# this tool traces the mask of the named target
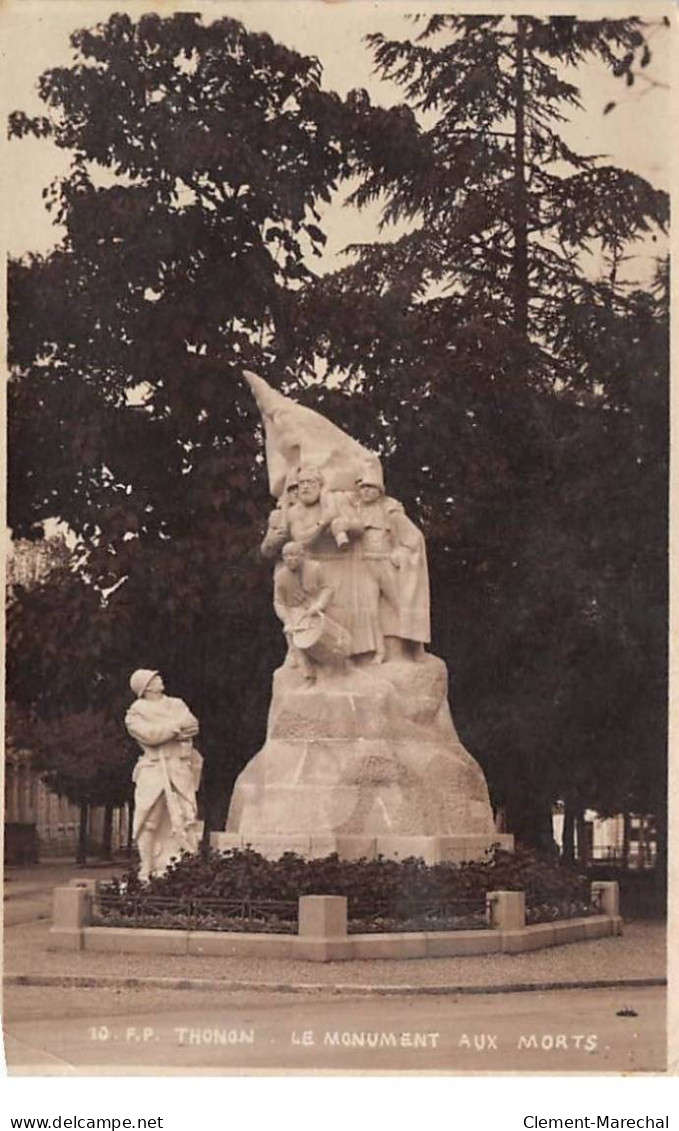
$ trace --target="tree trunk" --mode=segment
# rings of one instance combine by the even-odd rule
[[[589,843],[587,835],[587,824],[585,818],[585,814],[583,809],[579,809],[576,814],[575,819],[577,833],[578,857],[578,861],[581,865],[588,866],[590,859]]]
[[[108,861],[112,859],[112,835],[113,829],[114,807],[111,805],[106,805],[104,812],[104,818],[102,834],[101,855],[101,859]]]
[[[562,842],[562,862],[573,865],[575,861],[575,835],[576,811],[572,802],[566,801],[564,809],[563,831]]]
[[[542,855],[553,857],[557,854],[553,835],[552,814],[552,806],[548,799],[532,795],[528,797],[507,798],[506,809],[508,831],[514,835],[516,844],[535,849]]]
[[[87,803],[82,803],[79,809],[79,832],[76,863],[81,864],[87,864],[88,827],[89,820],[89,807]]]
[[[513,258],[513,284],[514,328],[518,334],[527,341],[528,331],[529,280],[528,275],[528,207],[526,175],[525,72],[525,48],[526,26],[525,17],[517,17],[515,44],[515,81],[514,158],[514,203],[513,226],[514,245]]]
[[[631,836],[631,814],[626,811],[623,814],[623,834],[622,857],[622,865],[625,870],[629,868],[629,863]]]

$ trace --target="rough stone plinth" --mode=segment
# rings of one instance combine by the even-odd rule
[[[211,836],[211,846],[218,851],[253,849],[269,859],[277,859],[287,852],[292,852],[308,860],[323,858],[334,853],[344,860],[375,859],[380,856],[389,859],[403,860],[413,856],[430,865],[443,862],[460,863],[482,860],[494,844],[507,851],[513,851],[513,836],[506,834],[495,834],[491,836],[435,837],[298,837],[270,836],[243,837],[239,834],[213,832]]]
[[[454,728],[447,700],[447,670],[442,660],[429,654],[420,662],[400,660],[377,664],[359,664],[308,683],[299,669],[284,667],[276,671],[266,744],[238,777],[224,834],[213,834],[212,845],[219,849],[250,847],[273,859],[290,850],[306,857],[321,857],[336,851],[342,858],[419,856],[429,863],[483,859],[494,843],[511,850],[513,839],[496,834],[483,771],[462,745]]]

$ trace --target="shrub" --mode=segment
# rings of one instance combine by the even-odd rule
[[[289,852],[274,862],[249,849],[184,856],[172,865],[164,876],[140,885],[136,871],[108,884],[100,912],[104,920],[147,925],[152,918],[156,926],[185,925],[189,920],[204,929],[289,930],[298,896],[309,894],[329,894],[347,896],[350,930],[454,929],[458,926],[482,926],[486,892],[493,890],[523,890],[526,894],[528,922],[585,914],[590,909],[589,878],[567,867],[546,862],[524,849],[512,854],[497,850],[486,862],[426,864],[416,857],[398,861],[383,858],[342,861],[336,854],[309,861]],[[229,900],[242,907],[219,911],[213,901]]]

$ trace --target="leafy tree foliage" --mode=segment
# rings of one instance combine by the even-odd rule
[[[136,757],[133,745],[120,726],[119,716],[126,704],[120,688],[114,690],[113,698],[105,675],[119,648],[118,628],[93,586],[86,584],[66,563],[51,571],[39,584],[15,587],[8,607],[7,622],[8,669],[7,674],[7,734],[12,745],[32,752],[32,767],[52,791],[81,807],[78,860],[86,860],[88,809],[104,805],[108,813],[132,799],[131,772]]]
[[[41,773],[48,787],[56,793],[81,806],[123,806],[130,798],[130,774],[134,759],[128,746],[106,712],[87,709],[79,713],[67,713],[50,720],[39,718],[15,720],[14,730],[30,748],[34,756],[34,768]]]
[[[237,379],[244,365],[267,371],[272,359],[265,342],[285,306],[286,293],[308,276],[303,254],[326,239],[314,222],[316,198],[326,196],[344,160],[335,138],[338,100],[319,91],[319,66],[228,19],[203,27],[197,16],[177,14],[174,18],[113,16],[105,25],[72,36],[78,65],[46,72],[39,83],[42,97],[54,111],[51,118],[12,117],[13,132],[46,135],[73,154],[71,174],[48,189],[48,202],[68,230],[64,245],[45,259],[32,257],[12,267],[12,359],[18,379],[12,388],[13,456],[12,525],[19,532],[54,511],[102,551],[89,565],[104,580],[103,558],[122,555],[130,532],[161,540],[184,532],[198,497],[210,496],[210,508],[233,507],[243,475],[251,475],[257,443],[243,424],[242,391]],[[41,445],[48,470],[42,477],[23,441]],[[163,493],[169,478],[177,484],[176,507],[171,518]],[[210,492],[193,486],[198,476],[224,486]],[[42,410],[42,429],[29,413],[36,403]],[[74,443],[67,442],[75,415],[80,422]],[[127,572],[111,564],[111,584]]]
[[[585,21],[572,17],[550,18],[431,16],[417,40],[389,41],[380,33],[369,36],[379,73],[403,86],[410,101],[399,117],[412,123],[414,109],[429,124],[405,130],[395,153],[390,130],[383,146],[376,135],[381,126],[366,97],[353,97],[359,122],[357,152],[363,176],[351,199],[359,206],[384,198],[383,224],[406,219],[417,228],[397,241],[355,247],[357,262],[301,295],[301,327],[333,366],[357,379],[370,372],[371,386],[397,369],[404,390],[415,388],[419,408],[440,368],[468,374],[482,366],[500,388],[506,381],[551,390],[555,381],[573,391],[590,390],[596,378],[589,356],[581,350],[579,311],[587,311],[600,297],[586,269],[588,253],[596,252],[607,262],[610,282],[614,284],[626,245],[650,231],[667,228],[668,197],[636,175],[573,151],[560,136],[559,124],[579,106],[579,89],[562,77],[564,65],[576,66],[594,57],[627,75],[637,52],[648,53],[640,19]]]
[[[58,621],[70,617],[79,625],[107,595],[77,647],[91,656],[107,700],[121,705],[129,673],[137,666],[161,668],[173,690],[185,696],[201,719],[208,795],[219,797],[221,822],[228,785],[263,737],[272,655],[282,652],[280,630],[270,609],[269,572],[257,559],[258,525],[266,512],[257,419],[239,377],[244,366],[269,375],[275,359],[270,340],[284,329],[289,299],[310,275],[305,259],[324,244],[318,209],[348,164],[340,139],[346,107],[320,87],[320,65],[227,18],[205,26],[197,15],[177,14],[168,19],[145,14],[136,23],[123,14],[72,36],[76,63],[44,73],[39,88],[49,113],[39,118],[12,115],[11,132],[48,137],[71,154],[71,172],[46,190],[46,201],[66,230],[64,242],[47,257],[30,256],[11,264],[10,522],[16,535],[34,536],[48,516],[63,519],[81,539],[80,579],[53,591],[57,618],[36,624],[37,608],[26,602],[16,611],[17,645],[48,637],[56,654]],[[68,669],[60,656],[60,709],[82,710],[94,686],[78,664]],[[43,711],[49,650],[21,678],[34,683],[23,695]]]

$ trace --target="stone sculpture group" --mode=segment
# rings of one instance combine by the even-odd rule
[[[341,637],[346,657],[368,657],[375,662],[401,657],[422,658],[424,644],[430,641],[429,590],[424,539],[399,502],[385,495],[381,467],[373,458],[363,466],[353,490],[325,489],[323,472],[317,465],[309,464],[293,470],[287,478],[283,504],[273,510],[261,551],[268,557],[282,555],[283,561],[276,568],[276,610],[289,634],[303,633],[311,615],[327,617],[326,632]],[[290,557],[297,561],[294,569],[301,588],[294,606],[304,608],[305,583],[323,590],[323,608],[310,601],[305,616],[285,617],[279,593],[290,589]]]
[[[447,703],[447,671],[444,662],[424,650],[430,639],[430,600],[425,538],[397,500],[386,494],[380,459],[315,411],[294,403],[254,373],[245,374],[263,420],[270,491],[276,500],[260,550],[274,562],[274,605],[288,644],[285,663],[275,672],[266,743],[236,781],[225,832],[212,834],[213,846],[224,849],[249,845],[270,857],[292,850],[308,857],[337,852],[343,857],[420,856],[426,860],[482,858],[494,842],[511,847],[511,837],[496,834],[484,774],[457,738]]]
[[[269,517],[261,552],[274,562],[273,601],[288,645],[285,661],[274,674],[266,743],[237,779],[224,833],[212,833],[212,845],[220,850],[250,846],[271,858],[292,850],[310,858],[336,852],[345,858],[418,856],[427,861],[481,859],[496,842],[510,849],[512,837],[496,834],[484,774],[456,735],[447,701],[447,670],[444,662],[424,649],[430,641],[430,601],[425,539],[399,502],[386,493],[380,460],[321,415],[290,400],[253,373],[244,374],[264,422],[268,481],[276,504]],[[163,874],[172,858],[197,848],[200,835],[196,802],[202,760],[192,744],[199,724],[182,700],[166,697],[159,672],[140,669],[130,680],[136,699],[125,717],[128,730],[144,749],[135,769],[135,836],[141,856],[141,879]]]

